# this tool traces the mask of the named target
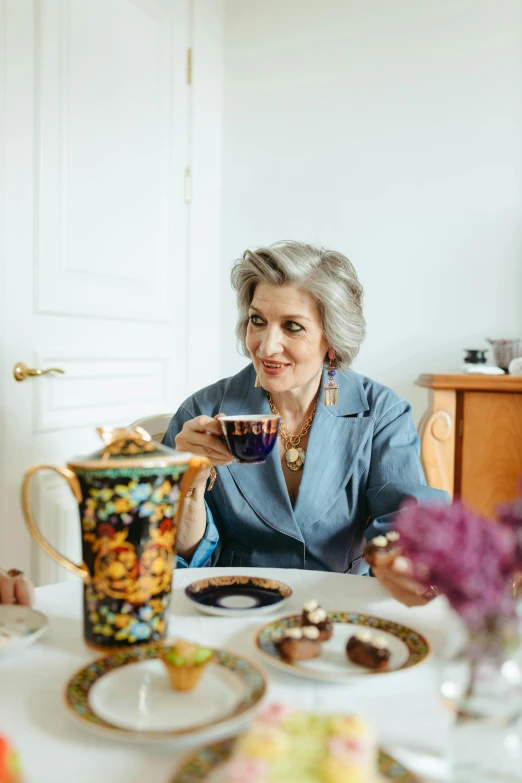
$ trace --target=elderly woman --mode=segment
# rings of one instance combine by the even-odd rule
[[[388,388],[349,369],[365,335],[361,286],[351,262],[339,253],[295,242],[286,242],[244,253],[233,267],[232,282],[238,301],[237,335],[250,364],[238,374],[200,390],[183,403],[172,420],[163,442],[168,446],[208,457],[216,469],[200,474],[185,503],[178,535],[179,564],[183,566],[241,566],[301,568],[359,574],[368,572],[363,556],[367,541],[390,528],[390,519],[405,499],[413,497],[423,501],[443,499],[445,494],[427,487],[419,460],[418,438],[408,403]],[[219,415],[272,413],[281,415],[279,446],[262,465],[248,466],[235,463],[221,438]],[[392,567],[375,569],[375,575],[393,596],[411,606],[430,600],[410,577],[408,561],[399,557]],[[338,392],[323,391],[329,380],[338,385]]]

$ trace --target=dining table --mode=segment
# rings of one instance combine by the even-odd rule
[[[305,711],[336,712],[361,715],[370,721],[377,731],[380,746],[426,783],[447,779],[446,748],[452,718],[439,697],[439,666],[453,616],[444,598],[439,597],[423,607],[408,608],[390,597],[375,578],[318,571],[279,569],[227,568],[176,569],[168,619],[168,638],[180,637],[245,656],[264,670],[268,683],[264,703],[282,702]],[[82,585],[80,580],[37,587],[35,608],[47,616],[49,623],[44,634],[33,644],[14,654],[7,653],[0,658],[0,736],[6,736],[19,754],[25,783],[172,783],[177,765],[188,750],[169,744],[130,743],[88,732],[69,714],[64,697],[65,686],[73,674],[103,654],[87,647],[83,640],[82,609]],[[342,683],[300,678],[265,663],[256,651],[255,632],[270,620],[300,612],[304,602],[314,598],[328,611],[359,612],[404,624],[425,636],[431,647],[431,656],[420,665],[384,675],[352,677]],[[221,575],[260,576],[285,582],[293,591],[286,605],[270,615],[210,616],[201,613],[185,594],[186,586],[196,580]]]

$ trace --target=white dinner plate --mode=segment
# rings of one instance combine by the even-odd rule
[[[236,730],[246,722],[257,708],[266,690],[265,677],[259,668],[241,656],[221,650],[213,650],[213,659],[204,669],[201,679],[191,692],[180,692],[172,689],[166,668],[159,656],[162,651],[170,649],[168,645],[155,644],[135,647],[113,653],[88,665],[74,675],[66,686],[66,704],[70,712],[86,728],[118,739],[143,742],[172,742],[182,745],[221,737]]]
[[[185,589],[185,594],[198,610],[206,614],[218,616],[235,617],[250,615],[264,615],[280,609],[292,595],[292,589],[284,583],[273,579],[250,576],[223,576],[208,578],[196,581],[188,585]]]
[[[12,605],[0,604],[0,654],[17,651],[31,644],[41,636],[48,624],[48,620],[43,614],[28,607],[16,604]]]
[[[349,682],[355,677],[379,675],[400,671],[416,665],[427,659],[431,652],[429,643],[422,635],[407,626],[391,621],[354,612],[328,612],[328,617],[333,626],[333,637],[328,641],[323,643],[319,657],[303,661],[290,662],[280,655],[277,644],[286,628],[301,626],[302,615],[295,615],[271,622],[260,629],[255,638],[258,652],[266,662],[296,676],[322,681]],[[387,669],[374,670],[352,663],[348,658],[346,652],[346,644],[349,638],[362,628],[373,629],[386,638],[391,654]]]

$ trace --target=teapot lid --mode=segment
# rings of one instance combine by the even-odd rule
[[[165,467],[171,465],[180,465],[188,463],[193,455],[187,452],[180,452],[170,448],[152,439],[150,434],[140,426],[119,428],[101,427],[96,428],[99,435],[104,443],[103,447],[90,455],[76,458],[68,463],[69,468],[99,469],[116,468]]]

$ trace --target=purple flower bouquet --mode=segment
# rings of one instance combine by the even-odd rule
[[[395,527],[399,534],[402,553],[411,560],[415,578],[427,589],[435,586],[465,623],[468,632],[456,648],[450,640],[440,665],[440,691],[443,701],[453,712],[455,719],[450,732],[448,748],[452,779],[455,783],[515,783],[521,779],[522,751],[517,726],[522,714],[522,697],[521,614],[517,610],[515,585],[522,582],[522,497],[513,503],[500,508],[495,522],[481,517],[463,504],[422,506],[411,502],[403,506],[396,516]]]
[[[459,501],[449,505],[436,505],[424,506],[411,502],[404,504],[396,517],[396,528],[399,533],[402,553],[411,560],[415,579],[428,589],[435,586],[440,593],[445,595],[453,608],[462,618],[472,632],[478,632],[495,620],[512,616],[514,612],[514,596],[513,585],[517,572],[522,572],[522,498],[513,503],[500,508],[498,521],[492,521],[478,515]]]

